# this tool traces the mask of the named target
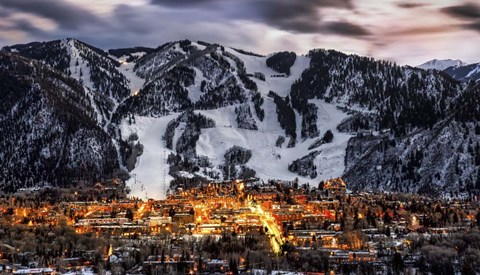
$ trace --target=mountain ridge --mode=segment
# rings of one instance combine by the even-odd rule
[[[470,114],[477,112],[474,103],[478,96],[478,85],[457,81],[442,72],[423,70],[366,57],[345,54],[332,50],[313,50],[302,56],[287,52],[262,56],[215,44],[183,40],[166,43],[154,49],[140,47],[121,49],[112,54],[74,39],[3,47],[3,54],[36,60],[81,86],[97,130],[93,136],[108,137],[109,141],[100,146],[109,150],[108,162],[113,164],[109,172],[99,172],[99,176],[136,174],[136,181],[128,180],[134,196],[164,196],[169,181],[179,184],[200,180],[206,181],[227,179],[235,176],[290,180],[313,183],[333,177],[345,176],[352,189],[399,191],[427,193],[436,190],[464,194],[480,191],[480,160],[478,148],[480,129],[477,118],[470,120],[461,106],[469,106]],[[430,154],[435,147],[443,149],[437,154]],[[8,185],[9,178],[5,175],[0,181]],[[3,86],[0,93],[6,93],[10,87]],[[2,162],[3,169],[10,170],[9,166]],[[5,116],[13,106],[3,110]],[[378,176],[378,167],[385,172]],[[324,138],[329,130],[332,137]]]
[[[476,82],[480,81],[480,63],[472,63],[474,64],[470,64],[462,66],[455,66],[449,67],[443,71],[448,74],[454,78],[460,81],[466,82],[469,81],[476,81]]]
[[[434,60],[431,60],[416,66],[415,67],[423,69],[434,69],[442,71],[450,67],[455,66],[460,67],[458,66],[463,66],[468,65],[467,63],[462,61],[458,59],[453,60],[451,59],[445,59],[441,60],[437,59],[432,59]]]

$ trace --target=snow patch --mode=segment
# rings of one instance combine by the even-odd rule
[[[293,161],[306,155],[311,151],[307,148],[313,143],[314,139],[301,140],[294,148],[287,148],[285,144],[280,148],[274,145],[280,135],[286,135],[277,120],[274,103],[267,97],[264,104],[266,108],[264,123],[259,123],[259,130],[251,130],[234,128],[236,117],[233,106],[213,110],[197,111],[216,122],[216,128],[203,129],[196,146],[197,154],[209,157],[214,165],[222,165],[224,161],[224,152],[235,145],[251,150],[253,154],[252,157],[246,165],[254,169],[257,173],[257,177],[265,180],[270,179],[292,180],[298,178],[301,183],[312,183],[341,176],[345,169],[344,159],[348,141],[352,135],[338,132],[337,125],[348,116],[336,107],[337,105],[327,103],[322,100],[313,100],[309,101],[318,106],[318,127],[322,135],[329,129],[335,134],[332,143],[325,144],[318,148],[320,154],[316,157],[315,162],[319,176],[314,179],[303,177],[288,171],[288,167]]]
[[[127,79],[129,82],[130,89],[132,95],[139,91],[143,86],[145,82],[145,80],[137,75],[134,71],[135,62],[128,62],[126,61],[127,57],[121,57],[121,58],[117,60],[119,61],[121,65],[118,69],[118,71],[124,75]],[[137,55],[142,53],[136,53],[132,55]]]
[[[253,74],[256,72],[264,73],[265,77],[265,81],[252,77],[250,78],[255,81],[258,87],[258,91],[264,95],[267,95],[271,90],[283,97],[287,96],[290,92],[292,83],[301,77],[302,72],[309,67],[310,62],[310,58],[302,55],[298,56],[297,57],[294,64],[290,69],[291,73],[289,77],[274,77],[280,74],[273,70],[266,65],[266,61],[267,57],[260,57],[242,54],[230,48],[226,48],[227,51],[237,56],[244,62],[246,70],[248,74]]]
[[[458,59],[456,60],[448,59],[442,60],[434,59],[417,66],[415,67],[423,69],[429,69],[444,70],[452,66],[463,66],[468,64]]]
[[[165,132],[168,122],[177,118],[179,114],[173,114],[163,117],[155,118],[136,116],[134,124],[129,125],[127,120],[123,120],[121,125],[122,139],[126,140],[132,133],[136,133],[139,138],[139,142],[144,146],[143,153],[138,159],[136,166],[130,173],[131,178],[126,182],[131,190],[130,196],[146,199],[144,198],[165,199],[166,193],[170,185],[169,184],[173,178],[168,174],[169,170],[167,162],[168,155],[173,152],[165,147],[165,142],[162,138]]]

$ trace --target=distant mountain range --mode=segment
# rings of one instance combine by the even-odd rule
[[[450,59],[442,60],[434,59],[424,63],[420,65],[416,66],[417,68],[428,69],[433,69],[443,71],[457,80],[466,82],[470,80],[477,81],[480,79],[480,63],[468,64],[460,60],[454,60]]]
[[[475,64],[471,64],[462,66],[453,66],[449,67],[443,71],[445,72],[454,78],[460,81],[466,82],[471,80],[479,82],[480,78],[480,63],[473,63]]]
[[[19,188],[49,185],[65,186],[117,176],[127,179],[134,196],[162,197],[170,182],[181,184],[236,178],[249,178],[295,180],[316,185],[322,180],[343,176],[351,189],[415,192],[433,195],[466,195],[480,192],[480,89],[478,64],[467,65],[457,60],[428,62],[420,66],[426,70],[329,50],[316,49],[301,57],[291,52],[280,52],[264,56],[207,42],[183,40],[166,43],[156,48],[141,47],[104,51],[74,38],[4,47],[0,53],[0,184],[2,190],[11,191]]]
[[[456,60],[448,59],[442,60],[434,59],[417,66],[416,65],[417,68],[428,69],[444,70],[450,67],[455,66],[463,66],[468,64],[458,59]]]

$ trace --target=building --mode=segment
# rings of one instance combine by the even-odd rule
[[[343,195],[345,194],[347,189],[346,187],[346,183],[340,178],[335,178],[325,182],[323,188],[325,190],[327,190],[335,195]]]

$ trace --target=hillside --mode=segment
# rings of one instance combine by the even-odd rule
[[[60,185],[64,186],[73,185],[79,180],[91,181],[112,175],[119,165],[115,148],[110,138],[97,123],[94,103],[81,83],[38,62],[33,62],[25,58],[6,53],[0,53],[0,131],[2,138],[0,144],[0,183],[3,191],[15,190],[19,188],[50,185]]]
[[[82,108],[88,109],[88,121],[95,130],[91,138],[106,140],[99,146],[113,156],[107,170],[98,172],[98,176],[107,176],[119,171],[129,172],[132,195],[142,197],[163,197],[172,179],[174,184],[186,184],[201,181],[255,177],[265,180],[271,179],[292,180],[317,185],[321,180],[344,176],[352,189],[366,189],[430,193],[447,191],[453,195],[473,193],[480,189],[479,179],[480,153],[478,145],[480,132],[478,117],[470,115],[478,112],[478,86],[460,82],[437,70],[424,70],[330,50],[312,50],[306,55],[283,52],[263,56],[215,44],[185,40],[166,43],[154,49],[142,47],[104,51],[76,40],[67,39],[56,41],[6,47],[3,55],[24,60],[31,59],[42,61],[33,63],[56,74],[46,80],[61,79],[77,84],[78,88],[69,90],[65,94],[83,92]],[[20,82],[22,78],[4,71],[3,76]],[[13,102],[2,110],[3,117],[11,113]],[[0,90],[3,95],[8,95],[11,88],[6,86]],[[24,139],[29,135],[26,130],[16,138]],[[48,136],[43,132],[38,139],[46,140]],[[39,74],[36,81],[40,82],[45,75]],[[2,156],[4,160],[10,157],[10,151]],[[40,84],[39,91],[50,90]],[[23,120],[32,121],[32,113]],[[7,177],[4,185],[11,186]],[[80,123],[80,128],[91,129]],[[40,183],[34,178],[32,185]]]
[[[475,64],[471,64],[460,66],[451,66],[444,70],[444,72],[448,74],[454,78],[460,81],[464,81],[464,82],[472,80],[478,82],[480,79],[480,63],[473,63]]]

